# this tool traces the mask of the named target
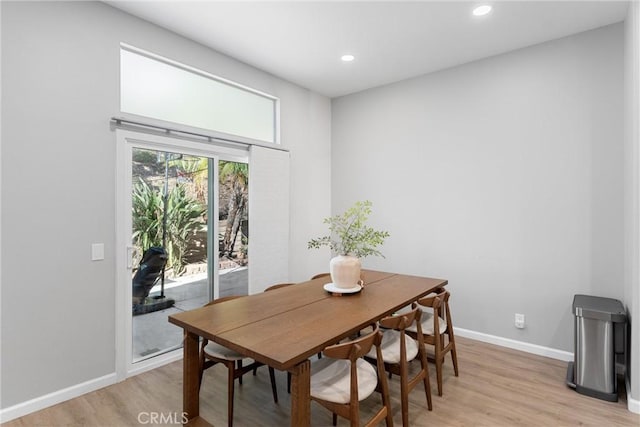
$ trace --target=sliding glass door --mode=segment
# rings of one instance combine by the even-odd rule
[[[184,153],[132,147],[132,196],[132,293],[133,362],[181,347],[182,331],[167,322],[168,315],[202,306],[209,300],[209,211],[209,179],[211,158],[189,155]]]
[[[123,323],[124,355],[127,375],[134,371],[178,355],[175,351],[182,347],[183,330],[168,322],[168,315],[197,308],[219,295],[248,294],[248,163],[242,151],[230,154],[211,146],[172,138],[121,131],[125,137],[119,139],[119,156],[124,177],[119,176],[119,229],[125,261],[119,277],[120,313],[127,318]]]

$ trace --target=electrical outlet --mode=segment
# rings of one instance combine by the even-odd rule
[[[515,327],[521,329],[523,329],[525,326],[525,315],[523,314],[516,313],[515,316]]]

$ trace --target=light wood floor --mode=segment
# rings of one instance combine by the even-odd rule
[[[434,367],[430,364],[434,411],[428,412],[423,391],[419,385],[411,394],[409,412],[411,426],[640,426],[640,416],[627,411],[626,394],[621,389],[619,402],[611,403],[581,395],[565,386],[566,363],[542,357],[457,337],[460,376],[455,378],[449,358],[445,366],[443,397],[437,396]],[[149,426],[147,413],[156,412],[167,414],[176,413],[179,419],[182,408],[182,362],[176,362],[125,381],[4,424],[5,427],[32,426],[139,426],[138,416],[142,413],[141,421]],[[276,372],[280,402],[277,406],[272,400],[267,370],[262,366],[256,376],[246,375],[242,386],[236,386],[235,426],[289,426],[289,396],[286,391],[286,374]],[[226,368],[217,365],[206,372],[201,392],[200,415],[215,426],[226,426]],[[401,426],[398,377],[394,377],[390,382],[395,426]],[[331,414],[312,402],[312,426],[331,426]],[[371,415],[380,403],[379,397],[375,394],[362,403],[362,416]],[[346,426],[348,421],[340,419],[337,425]]]

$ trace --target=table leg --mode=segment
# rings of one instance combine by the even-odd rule
[[[292,375],[291,394],[291,427],[302,427],[310,425],[310,360],[305,360],[294,367],[291,371]]]
[[[186,414],[187,419],[192,419],[199,416],[199,351],[199,336],[190,332],[186,332],[185,337],[183,351],[183,410]]]

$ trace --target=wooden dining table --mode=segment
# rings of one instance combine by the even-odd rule
[[[199,342],[201,337],[214,341],[266,365],[292,373],[291,394],[291,426],[308,426],[310,422],[310,357],[346,337],[350,336],[372,323],[447,284],[447,280],[368,270],[363,270],[364,288],[358,293],[338,295],[325,291],[324,285],[332,280],[328,276],[286,287],[168,316],[170,322],[184,329],[183,410],[190,421],[199,423]]]

